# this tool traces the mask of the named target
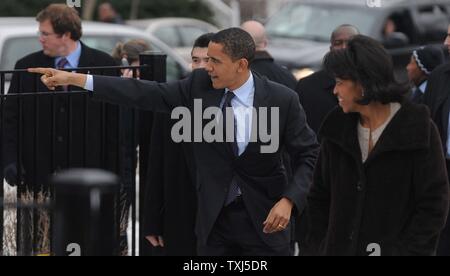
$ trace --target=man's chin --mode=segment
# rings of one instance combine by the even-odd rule
[[[225,87],[224,88],[222,84],[221,86],[221,84],[214,81],[212,81],[212,85],[214,89],[221,90],[219,89],[224,89]]]
[[[49,50],[43,49],[43,52],[45,55],[53,58],[59,56],[53,52]]]

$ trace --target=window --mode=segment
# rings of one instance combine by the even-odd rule
[[[162,27],[160,28],[153,33],[157,37],[172,48],[179,47],[181,43],[179,39],[179,36],[175,27]]]
[[[29,36],[31,37],[26,37],[14,38],[8,39],[5,43],[2,50],[2,54],[0,62],[0,70],[10,70],[14,69],[16,62],[20,59],[31,53],[36,52],[42,49],[42,48],[37,37]]]
[[[182,45],[184,47],[192,47],[196,39],[200,36],[206,33],[208,33],[208,31],[209,30],[198,27],[192,26],[182,26],[178,28],[181,35]]]
[[[342,24],[352,24],[358,27],[363,34],[370,34],[371,29],[375,23],[377,18],[374,15],[377,10],[366,8],[349,8],[344,5],[324,5],[302,4],[294,3],[287,6],[274,16],[266,25],[269,36],[277,38],[288,38],[312,40],[325,42],[329,42],[332,31],[338,26]]]
[[[447,28],[450,22],[449,17],[447,13],[446,7],[439,5],[425,5],[417,8],[417,24],[420,31],[420,35],[422,44],[426,44],[432,42],[441,42],[446,38]]]
[[[82,37],[81,41],[89,47],[102,51],[106,53],[111,54],[114,48],[116,47],[117,43],[121,41],[121,39],[117,37],[96,35],[94,36],[90,35],[86,35]]]

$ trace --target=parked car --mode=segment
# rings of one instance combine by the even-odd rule
[[[174,49],[189,62],[191,58],[190,56],[193,44],[200,35],[211,32],[217,32],[219,29],[215,26],[209,23],[200,20],[188,18],[159,18],[157,19],[153,19],[133,20],[127,21],[127,24],[144,30],[148,33],[155,36]]]
[[[332,0],[321,0],[307,1],[297,0],[289,3],[270,19],[266,25],[270,40],[269,50],[277,61],[291,70],[299,78],[320,69],[323,57],[329,49],[330,41],[330,35],[335,28],[342,24],[352,24],[358,27],[363,34],[370,36],[384,43],[393,57],[397,76],[402,80],[406,80],[406,72],[405,67],[409,61],[412,51],[419,46],[427,44],[438,44],[442,45],[447,33],[447,28],[450,22],[450,0],[342,0],[338,1]],[[383,31],[389,18],[396,27],[396,34],[401,34],[401,38],[393,41],[388,37],[383,37]]]
[[[92,22],[83,22],[83,35],[81,41],[90,47],[98,49],[111,54],[114,47],[120,42],[125,42],[134,39],[142,39],[148,42],[153,51],[158,51],[167,54],[167,76],[168,80],[174,80],[179,79],[187,75],[190,70],[189,64],[179,55],[168,46],[158,39],[150,34],[148,34],[130,27],[108,24]],[[38,29],[38,24],[34,18],[0,18],[0,70],[12,70],[19,59],[33,52],[41,50],[42,48],[39,42],[37,33]]]

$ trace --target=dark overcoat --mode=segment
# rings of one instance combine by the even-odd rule
[[[321,130],[322,146],[308,203],[311,226],[309,240],[322,255],[369,255],[371,244],[379,245],[382,255],[434,255],[436,249],[440,233],[444,226],[448,214],[449,192],[447,173],[441,144],[436,127],[430,119],[428,110],[423,106],[405,103],[386,128],[367,160],[363,164],[357,134],[358,114],[344,114],[340,108],[336,108],[328,117]]]

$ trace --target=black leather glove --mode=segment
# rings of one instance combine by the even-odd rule
[[[9,165],[4,168],[4,177],[6,181],[9,185],[13,187],[17,186],[19,178],[18,180],[18,175],[17,164],[15,163]],[[25,175],[25,171],[22,167],[21,172],[21,183],[19,184],[23,184],[24,182]]]

